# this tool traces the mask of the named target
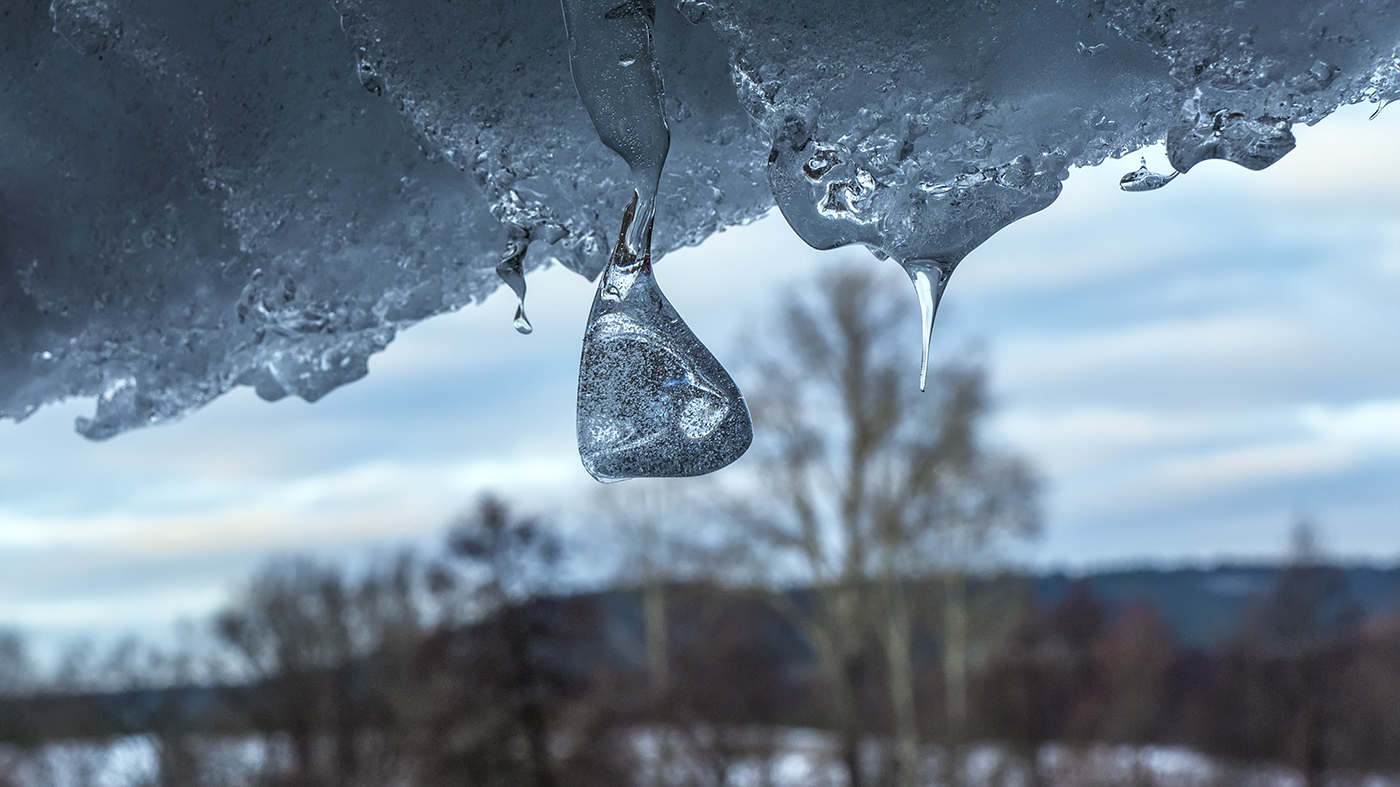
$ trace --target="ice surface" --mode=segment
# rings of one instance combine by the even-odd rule
[[[554,0],[251,0],[0,0],[0,335],[0,417],[23,418],[42,404],[69,396],[97,396],[97,412],[78,429],[94,439],[179,416],[237,385],[253,385],[265,399],[296,395],[311,400],[366,373],[366,360],[407,324],[481,299],[500,285],[497,265],[523,274],[553,259],[590,277],[601,272],[634,182],[626,164],[600,141],[570,78],[566,29]],[[1096,163],[1165,139],[1172,166],[1181,173],[1212,157],[1259,169],[1291,150],[1293,124],[1317,122],[1340,104],[1400,98],[1400,0],[1026,0],[872,0],[857,7],[839,0],[662,0],[655,9],[655,47],[672,141],[656,202],[655,256],[756,216],[776,202],[796,231],[815,247],[865,243],[917,272],[947,272],[1000,227],[1052,204],[1071,166]]]

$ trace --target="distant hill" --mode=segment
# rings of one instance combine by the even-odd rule
[[[1239,631],[1245,614],[1278,581],[1281,566],[1256,564],[1185,568],[1138,568],[1092,572],[1074,575],[1059,572],[1034,576],[1035,597],[1039,604],[1047,608],[1059,602],[1077,580],[1086,582],[1111,614],[1134,602],[1148,602],[1155,606],[1171,628],[1180,646],[1203,649],[1220,643]],[[1400,614],[1400,565],[1390,567],[1341,566],[1347,593],[1366,618],[1386,614]]]

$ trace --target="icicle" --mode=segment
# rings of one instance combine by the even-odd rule
[[[1387,106],[1393,103],[1394,99],[1389,99],[1378,102],[1377,106],[1373,113],[1368,118],[1368,120],[1375,120],[1383,109]]]
[[[570,65],[577,89],[602,142],[624,159],[631,169],[635,191],[624,213],[617,243],[601,278],[585,333],[580,363],[576,428],[579,451],[585,468],[597,481],[610,482],[629,478],[695,476],[718,470],[742,456],[752,441],[752,427],[743,395],[717,360],[692,333],[658,287],[652,273],[650,247],[657,189],[670,141],[650,32],[656,9],[652,0],[562,0],[570,47]]]
[[[920,390],[925,392],[928,372],[932,331],[938,307],[955,264],[934,262],[925,260],[916,260],[905,263],[901,263],[913,281],[919,301],[922,321],[921,348]]]
[[[523,232],[512,230],[510,239],[500,261],[496,267],[497,275],[517,294],[518,304],[513,323],[514,328],[520,333],[527,335],[533,332],[533,328],[525,313],[526,284],[523,272],[523,260],[528,249],[528,239]]]
[[[1143,157],[1140,168],[1123,176],[1120,180],[1120,188],[1127,192],[1144,192],[1159,189],[1174,180],[1179,173],[1174,171],[1169,175],[1162,175],[1148,170],[1145,157]]]

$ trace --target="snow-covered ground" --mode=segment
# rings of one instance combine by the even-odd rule
[[[719,733],[709,728],[637,731],[634,738],[639,767],[635,783],[640,787],[699,784],[708,787],[844,787],[847,781],[831,735],[811,729],[742,729]],[[1284,767],[1229,765],[1185,747],[1094,746],[1083,750],[1055,744],[1042,749],[1039,755],[1044,787],[1304,787],[1301,774]],[[62,743],[27,751],[11,746],[0,746],[0,787],[153,787],[159,783],[159,741],[149,736],[130,736],[107,743]],[[202,741],[196,746],[205,773],[201,785],[228,787],[254,784],[254,776],[272,753],[262,743],[243,737]],[[978,744],[969,752],[966,765],[967,787],[1021,787],[1029,784],[1024,763],[1002,746]],[[1400,774],[1345,774],[1332,782],[1347,787],[1400,787]],[[924,765],[922,785],[942,787],[944,768],[941,751],[930,746]],[[872,766],[884,758],[881,742],[871,741],[862,754]]]

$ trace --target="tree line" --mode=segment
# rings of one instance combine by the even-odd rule
[[[1050,607],[1037,603],[1024,575],[1009,569],[1008,546],[1037,532],[1039,484],[1030,463],[988,438],[985,423],[991,408],[983,369],[965,361],[940,368],[927,395],[907,385],[906,309],[865,274],[839,270],[791,300],[749,361],[756,440],[748,480],[725,487],[689,482],[622,484],[599,493],[590,533],[624,558],[611,586],[584,592],[560,579],[579,546],[550,523],[488,495],[453,525],[436,554],[382,556],[364,571],[297,558],[269,562],[203,630],[204,639],[183,649],[119,648],[103,664],[76,658],[57,680],[37,681],[27,669],[19,637],[0,639],[0,787],[42,785],[57,740],[78,757],[84,741],[140,734],[154,753],[151,787],[456,785],[518,787],[842,784],[849,786],[1166,784],[1150,760],[1153,746],[1182,746],[1213,758],[1220,784],[1240,784],[1261,767],[1291,768],[1312,787],[1359,774],[1400,771],[1400,620],[1365,619],[1303,526],[1289,562],[1224,643],[1204,649],[1182,647],[1151,604],[1137,603],[1113,615],[1085,582]]]

